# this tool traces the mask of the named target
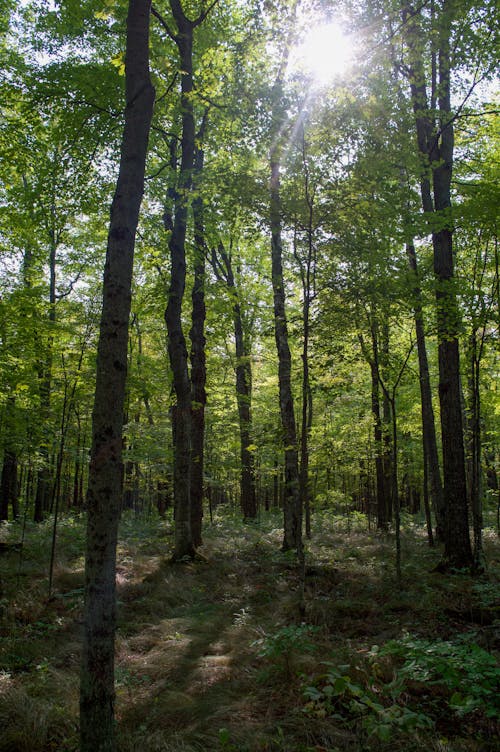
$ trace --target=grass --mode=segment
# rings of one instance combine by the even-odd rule
[[[368,529],[364,518],[340,519],[324,513],[315,516],[313,540],[306,543],[305,615],[300,609],[299,574],[292,555],[280,552],[280,519],[273,514],[254,525],[244,525],[234,516],[217,517],[205,530],[204,559],[188,564],[169,564],[173,532],[167,523],[126,516],[122,522],[117,562],[118,624],[116,643],[116,709],[120,752],[141,748],[149,752],[295,752],[378,751],[485,752],[497,749],[498,717],[495,686],[500,674],[493,660],[499,649],[498,613],[499,543],[494,533],[484,533],[489,575],[476,580],[461,572],[447,577],[432,571],[440,554],[427,546],[422,530],[406,521],[403,540],[403,589],[395,587],[393,539]],[[82,602],[84,527],[81,519],[71,517],[60,522],[53,598],[46,599],[50,525],[28,526],[21,565],[18,552],[10,551],[0,558],[0,752],[72,752],[78,748],[78,680]],[[14,523],[1,529],[2,538],[16,540],[20,532]],[[460,686],[462,673],[468,686]]]

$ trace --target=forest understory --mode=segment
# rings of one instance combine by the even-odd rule
[[[373,750],[431,750],[435,752],[485,752],[497,750],[500,712],[498,655],[500,644],[498,583],[500,572],[499,540],[492,528],[485,531],[486,575],[476,579],[461,571],[445,577],[433,570],[441,553],[429,547],[423,529],[403,518],[402,588],[398,590],[394,564],[394,538],[368,529],[365,516],[337,517],[318,512],[314,519],[314,538],[307,542],[304,580],[293,555],[280,552],[280,517],[272,515],[247,526],[227,513],[206,524],[201,554],[195,562],[171,564],[172,527],[163,521],[124,516],[121,526],[117,567],[118,625],[116,648],[116,711],[119,751],[172,752],[329,752]],[[78,749],[78,702],[83,584],[84,518],[69,517],[60,522],[53,593],[48,599],[48,567],[51,533],[49,524],[27,526],[22,552],[5,544],[0,560],[0,752],[72,752]],[[17,543],[22,533],[20,522],[2,526],[2,543]]]

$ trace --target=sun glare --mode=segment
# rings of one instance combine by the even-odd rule
[[[336,21],[312,27],[306,34],[302,42],[297,46],[294,56],[295,65],[300,68],[307,74],[313,77],[317,84],[324,85],[329,83],[344,73],[353,59],[353,45],[351,40],[343,31],[340,25]]]

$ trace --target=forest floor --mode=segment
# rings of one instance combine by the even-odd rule
[[[486,575],[474,579],[462,571],[446,576],[433,571],[441,554],[428,546],[423,531],[404,516],[401,589],[396,583],[393,536],[367,529],[365,517],[338,518],[318,513],[313,522],[313,540],[306,542],[305,592],[301,598],[301,577],[293,556],[280,552],[281,532],[277,515],[248,526],[224,512],[205,528],[201,560],[173,565],[167,560],[172,547],[172,527],[166,522],[124,516],[117,559],[118,621],[116,652],[116,709],[120,752],[306,752],[377,751],[486,752],[498,750],[500,707],[498,655],[500,648],[500,542],[493,530],[485,530]],[[27,527],[23,551],[3,550],[0,562],[0,752],[74,752],[78,747],[78,696],[83,580],[84,525],[80,518],[66,518],[60,522],[52,597],[47,598],[51,524]],[[0,529],[0,540],[18,541],[22,527],[14,522]]]

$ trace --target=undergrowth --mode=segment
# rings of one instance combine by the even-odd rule
[[[498,539],[485,532],[488,575],[478,580],[460,572],[446,577],[433,571],[440,554],[427,546],[422,530],[404,519],[401,591],[395,583],[393,539],[368,528],[364,516],[316,513],[313,539],[307,543],[303,603],[299,572],[293,555],[281,552],[281,518],[273,513],[248,526],[235,514],[225,513],[206,526],[202,560],[180,565],[171,565],[172,523],[126,515],[121,525],[117,562],[118,629],[116,639],[116,711],[120,752],[143,749],[147,752],[302,752],[379,751],[484,752],[495,750],[499,722]],[[75,752],[78,748],[78,692],[83,584],[84,519],[68,517],[59,525],[53,595],[48,599],[47,578],[50,549],[51,524],[27,525],[22,552],[8,550],[0,559],[0,752]],[[2,540],[19,541],[22,528],[13,522],[0,530]]]

